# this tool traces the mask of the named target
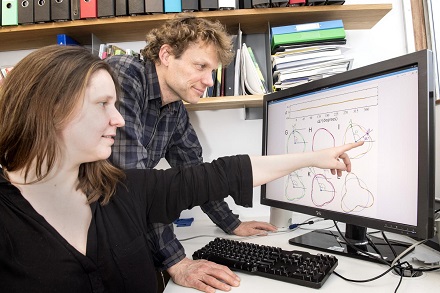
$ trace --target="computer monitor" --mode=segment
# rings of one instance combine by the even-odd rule
[[[384,254],[384,259],[391,261],[396,253],[404,251],[406,247],[395,245],[396,252],[376,238],[384,237],[370,237],[370,233],[366,234],[367,228],[407,235],[417,239],[427,239],[433,237],[434,229],[435,174],[434,85],[432,70],[432,51],[423,50],[273,93],[264,96],[263,113],[263,154],[271,155],[289,153],[311,152],[326,148],[362,140],[365,144],[348,152],[352,165],[352,173],[344,172],[340,179],[329,171],[312,167],[298,170],[285,177],[262,186],[261,203],[275,208],[297,212],[345,223],[346,229],[345,236],[326,230],[307,233],[297,239],[290,239],[290,243],[360,258],[371,259],[369,255],[361,253],[357,250]],[[345,238],[353,245],[347,245]],[[371,240],[377,244],[372,245]]]

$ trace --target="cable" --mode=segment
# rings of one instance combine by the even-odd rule
[[[347,245],[348,245],[355,250],[360,254],[362,254],[377,260],[382,263],[388,265],[390,264],[385,260],[384,260],[382,256],[380,258],[366,251],[361,250],[350,242],[351,241],[348,241],[340,230],[336,222],[337,221],[333,221],[335,226],[338,231],[340,235],[343,239]]]
[[[336,228],[341,236],[347,244],[358,252],[364,254],[380,261],[390,267],[383,273],[373,278],[368,279],[364,280],[355,280],[344,277],[336,272],[334,272],[337,276],[347,281],[360,283],[373,281],[383,276],[392,270],[400,276],[399,281],[396,287],[394,293],[399,289],[402,282],[404,276],[411,277],[417,276],[419,272],[423,272],[434,271],[440,269],[440,266],[414,268],[411,264],[406,261],[404,262],[400,262],[401,258],[404,256],[415,247],[426,242],[428,240],[422,240],[415,243],[410,246],[400,254],[398,256],[391,243],[382,230],[383,241],[384,240],[392,251],[395,257],[391,264],[385,260],[384,260],[382,256],[380,258],[367,252],[361,250],[347,240],[342,233],[339,228],[336,222],[334,221]],[[371,240],[369,234],[367,234],[367,238],[370,243]],[[376,251],[374,242],[372,246]],[[408,272],[411,275],[407,275]]]
[[[274,232],[272,233],[265,234],[264,236],[273,236],[277,235],[290,233],[294,231],[300,227],[301,226],[306,225],[310,225],[327,219],[316,218],[318,217],[313,217],[308,219],[305,222],[292,224],[286,229],[288,230]],[[221,237],[227,239],[231,239],[239,241],[247,240],[260,237],[264,235],[262,234],[257,234],[255,235],[247,236],[236,238],[238,237]],[[217,235],[196,235],[198,236],[187,237],[189,238],[177,239],[181,242],[197,238],[208,237],[215,238],[220,236]],[[317,220],[312,220],[315,219]]]

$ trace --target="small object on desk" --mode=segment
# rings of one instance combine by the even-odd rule
[[[182,219],[178,219],[174,221],[174,224],[178,225],[176,226],[178,227],[182,227],[191,226],[191,225],[194,220],[194,218],[180,218]]]
[[[304,251],[286,251],[278,247],[259,245],[253,243],[217,238],[193,253],[193,259],[205,259],[228,267],[232,270],[251,274],[313,288],[320,288],[325,282],[338,264],[337,258],[331,255],[319,254],[314,255]]]

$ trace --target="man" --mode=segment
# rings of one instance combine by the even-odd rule
[[[213,85],[212,72],[218,68],[219,63],[226,65],[230,63],[234,55],[230,37],[221,24],[183,14],[170,20],[158,28],[151,30],[146,39],[147,45],[142,51],[143,62],[131,56],[116,56],[109,58],[108,62],[114,69],[122,88],[122,95],[119,109],[127,124],[118,133],[114,145],[111,159],[117,165],[124,168],[154,168],[161,158],[165,158],[171,166],[188,166],[202,163],[202,149],[182,101],[196,104],[207,88]],[[153,224],[148,235],[149,242],[155,252],[154,257],[157,267],[161,270],[167,270],[174,282],[183,286],[192,287],[205,292],[211,292],[215,289],[225,289],[224,284],[217,279],[215,264],[191,260],[185,256],[184,249],[174,234],[172,225]],[[202,206],[202,210],[226,233],[242,236],[265,234],[269,231],[275,231],[276,227],[264,222],[241,222],[224,201],[218,201]]]

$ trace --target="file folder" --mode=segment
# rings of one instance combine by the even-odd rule
[[[80,17],[81,19],[92,18],[96,18],[97,16],[97,0],[80,0]]]
[[[115,0],[96,0],[97,2],[97,17],[114,17],[115,15]]]
[[[199,9],[199,4],[198,0],[182,0],[182,10],[183,12],[187,12],[198,11]],[[236,0],[232,0],[234,1]]]
[[[18,5],[17,0],[2,0],[1,11],[1,22],[2,26],[18,25]]]
[[[80,19],[80,0],[70,0],[70,4],[71,14],[70,18],[71,20],[75,20]]]
[[[163,0],[145,0],[144,5],[145,3],[145,11],[147,14],[154,13],[164,13],[164,7]],[[197,4],[197,0],[188,0],[191,1],[195,1]],[[184,1],[186,0],[181,0]],[[183,1],[182,4],[183,6]]]
[[[115,16],[124,16],[128,15],[128,13],[127,0],[115,0]]]
[[[129,15],[145,14],[145,4],[144,0],[127,0],[128,2],[128,11]]]
[[[34,10],[33,6],[34,4],[33,0],[22,0],[18,5],[18,24],[24,24],[33,23],[34,21]]]
[[[50,9],[50,0],[34,0],[34,22],[38,23],[43,22],[48,22],[51,20]]]
[[[166,13],[177,12],[175,13],[182,12],[182,4],[181,0],[164,0],[164,12]]]
[[[201,11],[218,10],[218,0],[200,0],[200,9]]]
[[[344,28],[335,28],[333,29],[328,29],[312,31],[308,31],[276,35],[278,34],[272,35],[272,50],[277,46],[281,45],[299,43],[315,41],[324,41],[329,40],[344,39],[346,36]]]
[[[70,20],[71,13],[70,8],[70,0],[50,0],[51,2],[50,13],[51,11],[51,20],[54,21],[65,21]]]

